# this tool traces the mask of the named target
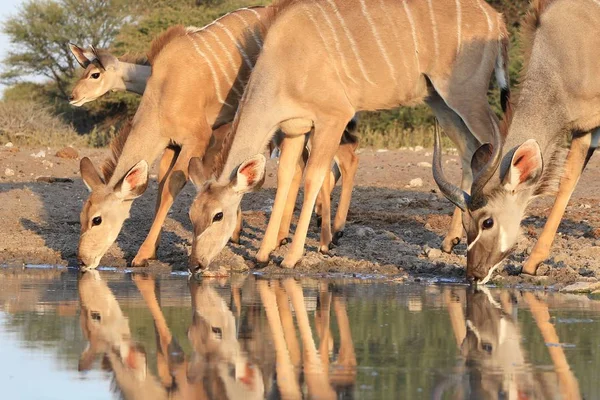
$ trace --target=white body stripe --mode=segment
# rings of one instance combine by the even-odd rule
[[[399,44],[402,43],[399,35],[396,28],[397,24],[392,18],[389,12],[387,12],[386,7],[384,0],[380,0],[380,6],[385,16],[388,23],[392,28],[391,29],[395,39],[395,42]],[[409,72],[409,68],[405,57],[401,54],[399,58],[402,60],[403,67],[405,72]],[[410,74],[407,73],[402,77],[407,79],[408,82],[412,82]]]
[[[340,42],[335,29],[332,22],[327,13],[319,2],[314,2],[315,6],[320,10],[323,17],[325,21],[330,29],[332,33],[337,53],[339,56],[345,75],[354,83],[358,83],[351,73],[344,53],[342,51]],[[320,28],[317,22],[312,14],[308,16],[315,23],[315,27],[324,42],[327,43],[327,40],[323,36],[320,30]],[[304,7],[308,14],[310,14],[308,7]]]
[[[502,226],[500,226],[499,230],[500,252],[504,252],[510,248],[510,242],[508,236]]]
[[[486,17],[487,22],[488,26],[488,33],[491,33],[492,31],[493,26],[492,25],[492,21],[489,15],[481,1],[482,0],[477,0],[477,3],[479,7]]]
[[[216,20],[214,23],[225,32],[230,39],[234,42],[237,48],[245,62],[248,68],[251,69],[253,68],[253,65],[250,59],[242,47],[237,41],[235,37],[234,37],[226,26]]]
[[[240,83],[240,84],[243,89],[243,84],[240,80],[237,71],[239,68],[233,59],[232,55],[224,44],[220,39],[216,33],[211,30],[206,31],[211,34],[222,50],[225,54],[230,64],[231,69],[237,74],[235,80]],[[240,98],[242,94],[239,90],[235,88],[233,81],[225,70],[223,65],[220,59],[217,59],[221,70],[226,77],[234,92],[235,92]],[[215,56],[216,59],[216,55],[211,48],[207,42],[207,47]]]
[[[457,54],[460,52],[461,46],[462,35],[461,28],[462,21],[461,8],[460,0],[455,0],[456,5],[457,21]]]
[[[328,54],[335,54],[329,46],[328,42],[323,35],[321,31],[318,23],[313,14],[311,13],[310,8],[303,4],[302,6],[304,10],[313,24],[315,29],[319,35]],[[334,37],[334,41],[336,45],[338,52],[341,55],[342,67],[345,71],[347,76],[354,82],[357,83],[349,73],[347,69],[347,65],[345,61],[345,58],[341,52],[335,31],[333,31]],[[343,81],[339,71],[336,65],[336,63],[332,63],[340,80]],[[315,3],[318,7],[322,9],[318,3]],[[328,21],[328,19],[325,13],[324,16]]]
[[[214,67],[211,62],[202,51],[192,36],[186,35],[191,42],[196,51],[204,61],[208,64],[213,80],[215,87],[217,99],[221,104],[227,105],[231,107],[231,105],[225,102],[221,96],[221,92],[220,83]]]
[[[242,10],[248,11],[254,14],[259,21],[261,18],[260,14],[254,9],[252,8],[242,8]]]
[[[249,24],[243,16],[238,13],[233,13],[232,15],[236,17],[242,21],[246,28],[250,33],[253,38],[259,49],[262,48],[262,42],[261,40],[256,33],[254,27]]]
[[[367,21],[370,27],[374,37],[377,45],[390,71],[390,74],[394,82],[397,83],[396,72],[394,67],[390,60],[385,48],[377,31],[376,26],[373,21],[368,11],[364,0],[359,0],[361,6],[361,10]]]
[[[468,245],[467,250],[468,251],[472,248],[475,243],[479,240],[482,234],[482,230],[480,229],[478,234],[476,238]]]
[[[418,45],[418,41],[415,24],[409,7],[408,4],[408,0],[403,0],[403,3],[404,9],[407,15],[411,29],[411,34],[412,34],[416,60],[417,65],[417,69],[420,74],[421,71],[420,62],[418,52],[419,54]]]
[[[428,8],[430,16],[430,19],[432,27],[434,43],[435,60],[436,66],[438,61],[439,53],[439,43],[437,25],[436,21],[432,4],[432,0],[427,0],[428,4]]]
[[[219,57],[217,57],[216,53],[212,47],[204,37],[203,35],[197,35],[201,40],[203,44],[206,48],[210,54],[212,54],[222,74],[226,80],[228,85],[234,90],[239,97],[241,94],[234,86],[234,79],[232,79],[225,66]],[[226,51],[226,49],[222,43],[218,38],[216,34],[210,30],[207,30],[207,32],[212,33],[217,41]],[[233,69],[235,72],[235,65],[233,65]]]
[[[359,67],[365,80],[371,84],[375,85],[370,79],[366,71],[361,58],[360,57],[356,43],[353,38],[352,35],[336,5],[333,0],[327,0],[328,3],[332,8],[338,20],[344,31],[349,42],[356,59]]]

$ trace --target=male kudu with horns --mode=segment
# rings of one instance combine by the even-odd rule
[[[342,1],[338,0],[312,1],[297,0],[279,3],[275,17],[235,118],[229,146],[225,146],[220,177],[202,187],[192,207],[202,210],[200,220],[221,209],[231,213],[241,200],[241,195],[234,190],[240,171],[255,180],[262,178],[264,158],[260,155],[275,132],[280,128],[286,135],[290,152],[281,154],[280,169],[292,170],[303,147],[305,134],[312,131],[312,151],[307,165],[303,206],[291,247],[281,266],[292,268],[302,255],[311,214],[317,197],[347,121],[359,110],[389,109],[401,105],[411,105],[425,101],[432,108],[461,153],[463,162],[463,187],[469,187],[472,179],[469,164],[471,156],[480,145],[492,139],[492,127],[496,122],[486,97],[490,77],[495,68],[499,84],[506,95],[508,90],[506,63],[507,32],[501,15],[482,0],[458,0],[454,2],[434,0],[420,2],[389,0],[367,2],[363,0]],[[257,259],[260,263],[268,261],[270,253],[277,245],[272,232],[277,232],[283,213],[282,209],[274,207]],[[287,197],[291,186],[291,178],[279,180],[275,204]],[[215,252],[210,246],[198,246],[197,258],[206,264]],[[453,234],[448,236],[454,244],[463,235],[459,217],[453,224]],[[202,241],[204,232],[197,232],[196,241]]]
[[[438,134],[434,154],[434,176],[443,193],[458,206],[465,210],[463,223],[467,233],[468,246],[467,261],[467,277],[486,283],[495,270],[515,246],[526,207],[537,196],[553,193],[559,180],[560,184],[554,205],[541,235],[523,269],[525,273],[534,274],[539,264],[546,259],[562,216],[582,171],[597,146],[600,130],[600,64],[596,60],[596,55],[600,50],[600,3],[596,0],[558,0],[552,1],[534,0],[524,25],[527,47],[525,53],[526,63],[519,97],[504,145],[499,134],[496,138],[493,146],[484,145],[474,155],[472,165],[478,176],[469,195],[445,180],[441,168]]]

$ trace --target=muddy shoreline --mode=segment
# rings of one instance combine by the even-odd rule
[[[437,251],[450,220],[452,206],[438,191],[431,174],[431,151],[427,149],[407,149],[392,151],[361,150],[359,169],[345,233],[339,245],[325,255],[317,252],[318,230],[314,220],[309,231],[306,255],[294,270],[286,271],[277,266],[289,244],[275,251],[269,265],[256,272],[268,275],[312,275],[343,274],[349,276],[384,276],[397,281],[434,278],[440,280],[460,281],[464,276],[466,247],[462,242],[451,255]],[[0,148],[0,265],[17,266],[43,264],[76,267],[76,250],[79,233],[79,213],[87,192],[78,174],[78,159],[62,159],[54,155],[58,149],[38,148]],[[559,289],[576,282],[587,282],[592,290],[600,275],[600,218],[596,211],[600,203],[596,197],[600,184],[595,178],[600,168],[600,159],[592,158],[569,205],[548,261],[542,265],[535,277],[518,275],[519,268],[540,233],[551,206],[551,198],[536,200],[529,209],[517,250],[502,266],[492,282],[501,285],[533,285]],[[243,272],[254,267],[253,258],[264,232],[274,196],[276,162],[272,160],[268,162],[267,177],[263,190],[247,195],[243,201],[244,227],[240,245],[229,245],[210,268],[215,271],[229,270]],[[162,236],[157,260],[151,262],[148,268],[134,270],[162,272],[187,269],[187,257],[191,243],[191,233],[187,212],[196,190],[188,184],[169,213]],[[152,220],[157,189],[155,168],[147,192],[133,203],[131,214],[118,239],[101,262],[102,266],[125,268],[144,239]],[[444,155],[445,168],[450,179],[458,181],[460,171],[457,155]],[[88,156],[96,163],[100,163],[106,154],[105,150],[79,149],[79,156]],[[416,178],[422,178],[422,186],[409,188],[409,182]],[[334,205],[340,195],[338,186],[334,192]],[[301,196],[297,202],[297,212],[301,203]],[[46,156],[38,157],[42,149]],[[6,174],[9,168],[14,174]]]

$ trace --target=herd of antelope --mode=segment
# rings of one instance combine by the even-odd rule
[[[508,69],[508,34],[502,15],[483,0],[282,0],[271,6],[235,10],[203,28],[175,26],[153,40],[146,58],[130,64],[101,49],[70,47],[85,71],[72,92],[71,104],[79,106],[113,90],[127,90],[143,95],[133,121],[123,129],[112,145],[112,155],[98,172],[87,157],[81,160],[81,176],[91,193],[82,210],[78,256],[82,266],[93,269],[118,236],[133,201],[147,189],[149,167],[162,152],[158,174],[159,188],[153,225],[131,264],[139,267],[156,256],[162,225],[174,200],[189,178],[198,191],[189,213],[194,228],[190,271],[205,269],[230,240],[238,241],[242,225],[240,203],[244,194],[259,188],[264,180],[266,146],[280,150],[275,203],[256,260],[265,264],[274,248],[287,241],[296,198],[304,175],[304,199],[292,242],[280,266],[292,269],[302,256],[311,216],[316,203],[321,219],[320,251],[326,251],[342,237],[358,163],[355,113],[361,111],[424,103],[430,106],[443,130],[457,146],[463,170],[460,186],[446,180],[441,166],[440,129],[436,126],[432,174],[442,193],[457,206],[441,248],[448,253],[467,234],[467,279],[485,284],[516,244],[527,205],[534,197],[558,191],[547,223],[522,271],[531,274],[545,260],[572,192],[600,137],[600,66],[593,58],[600,46],[600,0],[534,0],[522,26],[525,60],[517,98],[511,102]],[[499,85],[504,118],[501,124],[487,102],[487,93],[492,73]],[[342,188],[337,215],[331,224],[331,189],[341,176]]]

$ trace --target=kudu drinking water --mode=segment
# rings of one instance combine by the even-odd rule
[[[529,14],[523,24],[526,44],[524,72],[520,92],[512,120],[509,112],[505,119],[510,123],[506,143],[498,134],[492,147],[484,145],[473,156],[472,167],[478,175],[469,194],[446,181],[441,170],[439,139],[434,152],[434,176],[443,193],[464,211],[463,220],[468,242],[467,275],[472,280],[487,282],[505,257],[510,254],[518,239],[521,220],[530,201],[538,196],[554,193],[558,182],[560,183],[554,205],[541,235],[523,269],[527,273],[534,274],[539,263],[546,259],[562,216],[582,171],[597,146],[600,130],[600,65],[595,59],[600,49],[600,3],[594,0],[554,1],[534,0]]]
[[[303,207],[291,247],[281,266],[292,268],[302,255],[309,223],[318,192],[327,181],[325,177],[347,121],[358,111],[390,108],[424,102],[429,104],[460,151],[463,164],[463,187],[468,188],[471,182],[470,157],[481,144],[490,141],[493,135],[490,120],[496,123],[486,97],[490,77],[495,68],[500,86],[506,95],[508,88],[506,61],[507,32],[501,15],[481,0],[459,0],[453,4],[440,0],[420,2],[382,0],[369,2],[362,0],[343,1],[329,0],[316,2],[299,0],[280,3],[235,118],[232,133],[225,148],[219,177],[203,186],[192,207],[202,210],[197,221],[205,221],[217,212],[232,213],[241,200],[241,194],[230,189],[241,178],[257,182],[263,175],[264,158],[260,155],[278,128],[287,135],[289,151],[281,156],[280,171],[292,171],[303,148],[305,133],[312,131],[312,151],[307,165]],[[274,208],[256,260],[266,262],[277,243],[275,239],[283,214],[283,199],[287,199],[292,183],[292,176],[283,176],[279,182]],[[196,258],[206,264],[217,251],[208,244],[197,247]],[[453,223],[449,242],[456,243],[463,233],[459,216]],[[223,244],[231,232],[231,227],[216,239],[214,231],[209,232],[212,244]],[[204,241],[204,232],[196,233],[195,241]]]
[[[146,91],[147,82],[150,76],[148,100],[142,102],[134,125],[147,127],[149,138],[136,128],[130,138],[128,132],[123,133],[113,152],[113,161],[103,168],[104,176],[100,178],[88,159],[82,162],[81,171],[86,184],[93,192],[84,209],[94,212],[83,212],[79,257],[84,266],[95,266],[117,236],[128,214],[132,199],[144,191],[147,166],[156,156],[156,152],[164,149],[159,170],[159,191],[156,208],[156,215],[149,233],[132,264],[141,265],[154,256],[159,243],[161,229],[169,209],[187,179],[188,160],[193,156],[202,156],[213,131],[213,149],[221,144],[217,132],[223,132],[232,118],[248,74],[252,67],[262,44],[263,28],[261,21],[269,12],[269,8],[257,7],[234,11],[202,29],[177,27],[170,29],[154,41],[148,58],[153,65],[143,59],[137,60],[143,64],[130,63],[115,57],[105,50],[84,49],[71,44],[71,50],[85,71],[72,91],[71,104],[78,106],[95,99],[111,90],[126,90],[141,94]],[[336,219],[336,228],[341,231],[345,223],[357,162],[354,134],[355,124],[350,123],[338,152],[338,164],[343,176],[342,193]],[[117,165],[132,164],[135,159],[141,163],[136,170],[139,188],[135,195],[128,196],[124,202],[115,183],[111,182]],[[241,212],[238,208],[238,213],[229,219],[237,221],[231,240],[238,243],[241,227]],[[181,69],[184,64],[196,66],[193,76]],[[289,222],[286,230],[283,226],[278,236],[279,241],[288,236]],[[291,218],[295,199],[290,196],[288,210]],[[191,108],[200,104],[203,115]],[[205,157],[204,164],[211,164],[213,160]],[[152,113],[160,115],[158,123]],[[302,171],[297,171],[296,176],[301,176]]]

